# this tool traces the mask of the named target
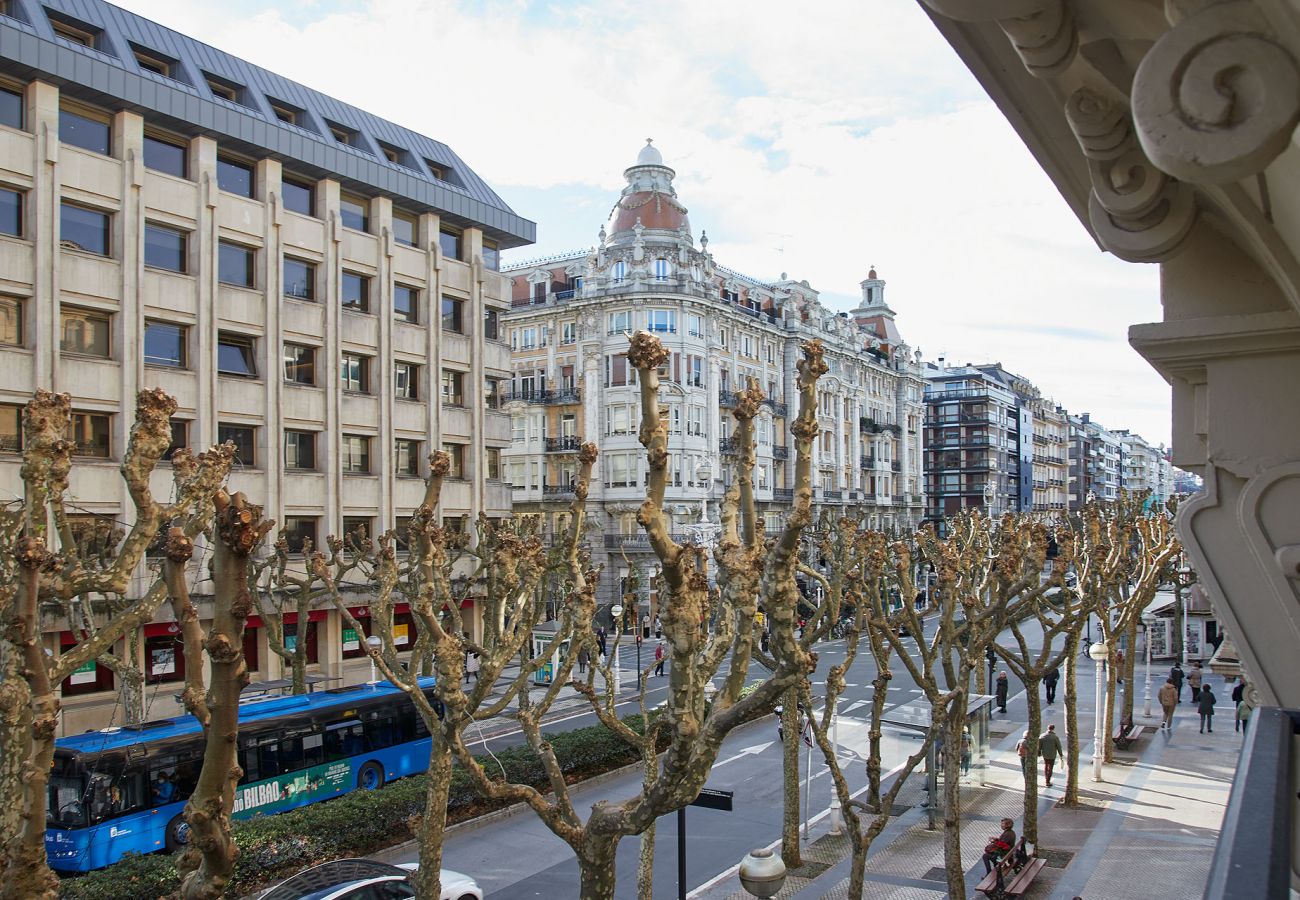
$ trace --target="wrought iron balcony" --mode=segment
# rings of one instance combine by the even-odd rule
[[[782,401],[774,400],[770,398],[766,398],[761,402],[770,409],[775,417],[787,417],[788,413],[788,408],[786,403]]]
[[[793,502],[794,498],[794,489],[788,488],[773,488],[773,500],[781,502]]]
[[[823,490],[822,496],[825,501],[832,502],[842,502],[843,498],[843,492],[840,490]]]
[[[581,439],[575,436],[563,436],[559,437],[548,437],[544,439],[545,452],[550,453],[563,453],[576,452],[580,449]]]
[[[516,390],[504,395],[504,402],[520,401],[530,403],[553,405],[578,403],[581,399],[581,394],[579,388],[562,388],[553,390],[545,389],[524,389]]]
[[[901,472],[902,468],[901,465],[901,461],[897,460],[893,460],[891,463],[891,468],[893,472]]]
[[[789,457],[789,450],[788,446],[778,445],[773,445],[772,450],[773,459],[778,461],[787,460]]]
[[[737,392],[726,390],[722,390],[719,394],[719,403],[721,408],[734,408],[738,401],[738,396]]]
[[[544,497],[553,497],[570,498],[575,495],[575,489],[573,485],[544,485],[542,491]]]
[[[875,457],[872,455],[865,455],[860,458],[860,468],[865,471],[869,471],[875,469]]]

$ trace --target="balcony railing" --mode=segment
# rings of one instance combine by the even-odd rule
[[[721,408],[734,408],[738,401],[738,396],[737,392],[726,390],[722,390],[719,394],[719,403]]]
[[[607,549],[630,548],[637,548],[650,549],[649,537],[644,532],[632,535],[610,534],[604,534],[604,545]],[[689,543],[697,538],[696,534],[688,533],[671,533],[669,538],[680,544]]]
[[[875,467],[875,458],[871,455],[865,455],[860,458],[860,469],[867,471],[873,470]]]
[[[544,485],[542,489],[543,496],[548,497],[559,497],[570,498],[575,495],[575,489],[573,485]]]
[[[969,388],[965,389],[956,389],[943,391],[927,392],[924,397],[926,402],[946,402],[958,400],[968,400],[987,399],[989,395],[987,388]]]
[[[561,453],[576,452],[580,449],[581,439],[575,436],[563,436],[559,437],[548,437],[544,439],[545,452],[550,453]]]
[[[577,403],[581,401],[581,391],[576,388],[546,389],[519,389],[503,395],[503,402],[521,401],[521,402],[553,405]]]
[[[835,502],[841,502],[843,499],[843,492],[840,490],[824,490],[822,493],[824,501]]]
[[[739,453],[741,449],[739,438],[734,436],[730,437],[720,438],[719,445],[720,452],[726,454]]]
[[[787,446],[777,445],[773,445],[772,450],[773,459],[777,461],[787,460],[789,457],[789,449]]]
[[[901,461],[897,460],[893,460],[891,463],[891,468],[893,472],[901,472],[902,468],[901,465]]]
[[[793,502],[794,496],[794,490],[790,488],[773,488],[773,500],[777,502]]]

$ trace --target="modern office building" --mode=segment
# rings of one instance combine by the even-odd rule
[[[511,497],[499,471],[499,452],[510,443],[509,417],[486,403],[485,384],[510,377],[510,355],[498,323],[509,305],[509,282],[496,271],[499,250],[532,242],[535,225],[515,214],[449,147],[98,0],[7,0],[0,10],[0,372],[0,488],[19,494],[20,407],[37,387],[70,393],[74,408],[76,527],[106,518],[129,523],[132,509],[117,471],[140,388],[161,387],[178,399],[173,443],[198,448],[233,440],[239,461],[230,481],[284,528],[292,549],[362,525],[372,534],[400,525],[421,500],[428,453],[441,447],[452,454],[452,474],[443,493],[442,517],[509,515]],[[315,673],[354,682],[366,671],[356,636],[343,632],[338,613],[322,607],[302,627]],[[67,732],[105,724],[114,707],[114,675],[103,668],[79,674],[63,686]],[[175,712],[175,625],[162,620],[146,625],[139,663],[164,715]],[[254,678],[275,678],[281,669],[254,618],[246,645]],[[72,638],[67,623],[53,618],[43,624],[52,653]],[[172,476],[165,463],[154,476],[154,489],[166,496]]]
[[[715,262],[703,231],[697,241],[673,183],[675,173],[649,143],[624,173],[626,183],[593,249],[509,266],[513,304],[505,324],[513,354],[511,383],[501,388],[512,420],[512,441],[505,455],[506,479],[514,488],[515,513],[540,516],[547,531],[562,528],[572,494],[577,449],[582,440],[596,441],[602,453],[587,508],[600,539],[593,559],[606,563],[602,597],[612,597],[631,566],[640,566],[645,586],[649,549],[635,515],[645,493],[646,462],[637,438],[640,413],[636,375],[627,362],[628,335],[641,328],[658,334],[672,354],[663,371],[662,401],[668,410],[670,463],[666,506],[677,532],[695,534],[703,517],[716,524],[717,507],[732,477],[735,395],[753,380],[768,395],[757,422],[756,494],[769,530],[777,528],[792,500],[794,457],[789,425],[798,411],[795,366],[803,339],[821,339],[830,371],[820,382],[814,504],[882,526],[916,524],[922,513],[920,453],[923,384],[918,360],[898,332],[893,311],[884,301],[885,282],[870,270],[857,308],[838,314],[827,308],[810,284],[783,276],[772,283],[744,275]]]

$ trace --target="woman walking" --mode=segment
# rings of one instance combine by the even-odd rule
[[[1198,697],[1198,711],[1200,715],[1201,733],[1213,732],[1212,723],[1216,698],[1208,685],[1204,685]]]

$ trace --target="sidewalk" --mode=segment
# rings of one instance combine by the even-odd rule
[[[1152,718],[1142,717],[1141,689],[1135,708],[1137,724],[1146,726],[1144,733],[1127,751],[1115,751],[1115,762],[1104,767],[1102,783],[1091,782],[1091,739],[1082,742],[1080,782],[1081,809],[1057,807],[1066,776],[1059,769],[1052,790],[1043,790],[1040,770],[1039,844],[1047,864],[1024,897],[1057,900],[1155,900],[1199,897],[1203,892],[1242,741],[1234,730],[1233,706],[1220,678],[1207,678],[1218,699],[1215,732],[1201,735],[1195,707],[1185,701],[1178,709],[1172,733],[1159,730],[1158,705]],[[931,900],[947,896],[943,866],[942,827],[928,832],[917,775],[899,796],[902,809],[876,841],[867,860],[863,898]],[[995,746],[985,786],[963,788],[962,852],[968,896],[976,897],[975,887],[985,872],[980,858],[988,836],[997,832],[999,817],[1012,817],[1020,834],[1023,810],[1020,768],[1014,748],[1025,725],[1021,721],[996,719],[997,733],[1010,724],[1010,733]],[[824,817],[813,830],[814,840],[804,849],[804,866],[791,872],[779,898],[838,900],[848,897],[847,839],[829,834]],[[716,900],[748,900],[734,875],[695,896]],[[1080,698],[1080,729],[1090,736],[1093,712],[1088,695]],[[1044,725],[1054,722],[1062,729],[1063,713],[1060,701],[1045,711]]]

